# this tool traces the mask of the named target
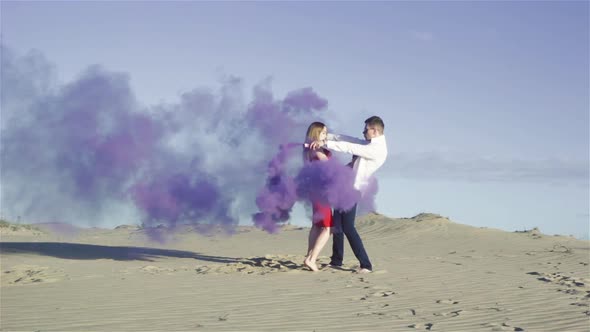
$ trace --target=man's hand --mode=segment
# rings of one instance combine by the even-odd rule
[[[310,149],[315,150],[316,150],[324,146],[325,145],[325,141],[324,141],[317,140],[310,143]]]

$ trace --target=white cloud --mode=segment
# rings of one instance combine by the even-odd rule
[[[412,178],[458,180],[472,182],[488,181],[495,182],[534,182],[541,183],[589,185],[589,164],[587,160],[575,160],[555,158],[537,159],[525,159],[460,155],[454,154],[444,154],[440,152],[424,152],[420,153],[401,153],[390,155],[385,167],[386,172],[402,177]]]

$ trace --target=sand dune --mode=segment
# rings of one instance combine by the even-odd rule
[[[100,229],[83,230],[66,236],[52,231],[2,231],[1,252],[1,292],[0,331],[11,331],[378,331],[590,331],[590,242],[563,236],[545,235],[538,231],[511,232],[460,225],[435,214],[422,214],[413,218],[393,219],[372,213],[359,219],[358,227],[375,267],[374,273],[362,275],[351,273],[358,265],[347,246],[344,266],[340,269],[325,267],[315,274],[303,268],[302,263],[307,241],[308,228],[287,226],[279,234],[269,234],[251,227],[239,227],[232,236],[211,229],[205,236],[186,229],[175,233],[166,244],[150,242],[144,230],[133,226],[122,226],[112,230]],[[328,262],[329,247],[319,259],[324,265]]]

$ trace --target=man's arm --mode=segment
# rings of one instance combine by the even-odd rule
[[[378,146],[372,145],[367,145],[365,140],[365,144],[358,144],[345,141],[331,141],[327,141],[325,146],[329,149],[335,151],[347,153],[361,157],[367,159],[375,159],[380,156],[381,153]]]
[[[337,134],[333,134],[329,133],[328,135],[327,133],[327,140],[334,141],[341,141],[358,144],[365,144],[369,143],[366,140],[353,137],[345,135]]]

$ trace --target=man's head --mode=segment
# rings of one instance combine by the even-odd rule
[[[365,120],[365,128],[363,132],[364,136],[366,140],[370,140],[376,137],[383,135],[384,129],[384,125],[383,121],[380,117],[376,116],[371,116],[371,117]]]

